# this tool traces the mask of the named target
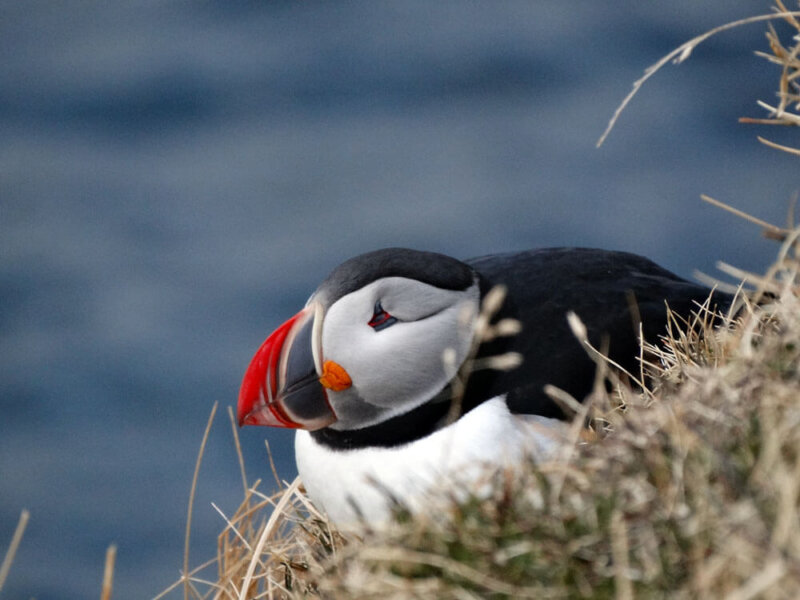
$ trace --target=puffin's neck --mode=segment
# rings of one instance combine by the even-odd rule
[[[410,411],[373,426],[354,430],[335,430],[329,427],[310,432],[311,437],[318,443],[334,450],[348,450],[369,447],[394,447],[418,440],[448,425],[448,414],[450,410],[452,392],[449,385],[431,400]],[[463,402],[456,417],[459,418],[473,407]]]

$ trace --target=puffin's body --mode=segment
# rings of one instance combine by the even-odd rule
[[[683,280],[645,258],[627,253],[578,248],[557,248],[487,256],[462,262],[440,254],[393,248],[361,255],[338,266],[313,294],[303,310],[273,333],[258,351],[246,373],[239,398],[239,423],[301,428],[296,434],[296,455],[299,473],[311,498],[340,525],[363,519],[372,525],[385,519],[393,498],[416,510],[425,506],[426,492],[443,486],[452,491],[464,485],[473,490],[490,468],[518,463],[525,457],[546,458],[559,443],[563,414],[543,390],[550,383],[582,401],[591,390],[595,374],[594,363],[568,326],[567,312],[575,312],[587,327],[590,344],[608,348],[609,358],[630,372],[637,373],[639,319],[645,339],[652,341],[665,332],[667,303],[676,314],[687,316],[711,294],[708,289]],[[522,324],[520,333],[481,343],[476,358],[515,353],[522,359],[520,365],[508,371],[485,369],[470,373],[455,418],[451,413],[453,381],[473,350],[482,298],[496,285],[505,285],[508,294],[492,320],[513,319]]]

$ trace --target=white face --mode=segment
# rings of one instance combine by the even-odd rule
[[[328,389],[328,397],[339,420],[332,427],[338,429],[350,429],[364,427],[408,411],[424,403],[444,388],[453,377],[469,351],[473,337],[475,320],[479,309],[479,291],[477,282],[465,291],[446,290],[411,279],[400,277],[386,277],[378,280],[337,300],[326,311],[322,326],[321,347],[322,361],[332,360],[344,367],[352,380],[352,388],[336,392]],[[382,327],[369,324],[374,318],[377,305],[396,320]]]

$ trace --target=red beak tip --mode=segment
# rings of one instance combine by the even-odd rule
[[[242,389],[239,396],[237,404],[237,422],[240,427],[244,425],[248,424],[248,419],[252,414],[255,403],[255,401],[251,401],[247,399],[243,389]],[[244,388],[244,383],[242,387]]]

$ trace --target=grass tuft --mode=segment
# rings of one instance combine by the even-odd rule
[[[216,560],[191,574],[191,598],[410,598],[614,598],[659,597],[800,598],[800,273],[799,227],[787,235],[774,266],[764,275],[748,277],[755,287],[738,295],[736,311],[717,316],[708,304],[698,307],[692,319],[682,320],[673,314],[664,338],[643,344],[641,376],[654,384],[645,393],[606,364],[591,397],[583,404],[575,404],[574,439],[554,461],[489,472],[488,493],[434,497],[429,514],[414,515],[398,505],[394,523],[382,530],[343,535],[311,505],[298,479],[270,497],[258,491],[259,482],[249,487],[242,504],[220,535]]]
[[[311,503],[298,480],[278,483],[279,491],[269,496],[259,491],[259,482],[248,485],[239,451],[245,498],[233,516],[225,516],[216,558],[188,573],[158,598],[181,586],[191,598],[239,599],[264,598],[601,598],[727,598],[731,600],[800,598],[800,230],[790,219],[787,227],[776,227],[706,196],[706,200],[763,227],[766,236],[782,243],[775,262],[763,275],[744,272],[723,263],[720,270],[742,283],[718,285],[737,294],[734,308],[722,316],[707,302],[687,320],[670,313],[669,326],[660,340],[643,340],[639,373],[622,374],[603,357],[603,348],[586,347],[599,369],[593,393],[583,404],[556,388],[546,390],[556,402],[575,415],[563,449],[551,462],[523,464],[514,469],[486,471],[490,484],[478,494],[445,492],[431,498],[430,512],[419,515],[397,505],[393,522],[381,531],[339,532]],[[719,32],[750,23],[782,19],[797,31],[793,46],[783,44],[770,24],[767,36],[771,52],[758,54],[781,67],[777,105],[759,104],[769,112],[766,120],[742,118],[745,123],[800,125],[800,14],[776,0],[773,13],[724,25],[685,43],[646,71],[615,114],[601,143],[632,96],[663,64],[686,60],[697,45]],[[584,337],[579,317],[572,315],[569,322],[576,337]],[[514,335],[516,324],[504,323],[492,335]],[[800,154],[799,150],[758,138],[778,151]]]
[[[229,409],[244,487],[244,500],[231,517],[216,508],[225,522],[214,558],[189,571],[189,542],[194,492],[215,404],[198,455],[187,514],[183,576],[154,599],[161,599],[182,588],[186,599],[329,598],[600,598],[725,598],[731,600],[800,598],[800,241],[800,227],[771,225],[706,195],[702,199],[763,227],[766,237],[782,242],[775,264],[762,276],[721,264],[720,269],[743,284],[718,286],[737,293],[736,309],[719,316],[707,302],[687,321],[671,313],[667,330],[660,340],[642,340],[640,373],[622,374],[604,358],[602,350],[586,346],[599,370],[594,391],[583,404],[554,387],[546,391],[574,417],[567,443],[555,459],[543,463],[527,462],[512,470],[486,471],[491,484],[480,494],[441,492],[427,514],[414,514],[398,504],[391,525],[379,531],[340,532],[312,505],[298,478],[290,483],[279,481],[270,455],[269,461],[279,489],[269,496],[259,491],[260,481],[248,484],[233,414]],[[622,112],[642,85],[668,62],[683,63],[700,43],[720,32],[756,22],[767,22],[769,51],[756,54],[781,68],[776,104],[757,103],[769,113],[765,119],[741,118],[745,124],[800,126],[800,13],[775,0],[772,13],[725,24],[690,40],[647,69],[618,108],[598,144],[602,144]],[[0,569],[1,591],[30,516],[24,509]],[[100,598],[111,599],[116,548],[112,543],[107,554]],[[514,321],[491,324],[482,322],[483,336],[513,335],[519,327]],[[513,368],[516,358],[509,354],[469,368]],[[781,19],[797,32],[785,45],[770,22]],[[800,149],[757,138],[766,146],[798,156]],[[569,322],[577,338],[585,338],[579,318],[572,314]],[[468,373],[458,374],[466,386]]]
[[[680,64],[687,60],[698,46],[719,33],[747,25],[763,22],[770,23],[767,36],[772,54],[757,51],[758,55],[782,67],[778,96],[780,101],[777,107],[758,100],[759,105],[770,113],[767,119],[740,118],[740,122],[765,124],[800,125],[800,96],[798,92],[798,74],[800,66],[800,38],[796,35],[792,38],[796,44],[788,50],[783,45],[770,22],[782,19],[800,32],[800,10],[791,11],[787,9],[782,0],[774,0],[773,14],[757,15],[721,25],[691,39],[675,49],[647,68],[643,76],[634,82],[632,89],[616,109],[606,128],[595,145],[600,148],[608,137],[622,113],[645,83],[668,63]],[[793,154],[800,154],[800,150],[793,148],[786,148],[763,139],[762,142]],[[794,112],[789,108],[794,102]]]

